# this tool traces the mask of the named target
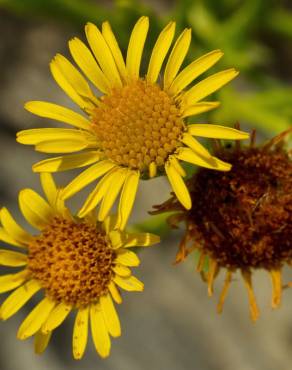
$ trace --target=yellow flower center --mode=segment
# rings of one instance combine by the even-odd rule
[[[112,268],[115,257],[115,253],[110,246],[104,231],[94,225],[85,222],[79,223],[69,220],[56,217],[42,232],[41,235],[35,237],[29,246],[28,259],[28,269],[34,278],[40,281],[46,292],[46,294],[56,301],[64,302],[71,305],[79,307],[87,305],[91,302],[95,301],[102,295],[108,293],[108,287],[113,275]]]
[[[96,134],[101,147],[104,151],[106,156],[120,165],[135,169],[145,172],[152,161],[159,167],[164,165],[169,155],[174,152],[179,145],[179,139],[185,127],[180,112],[173,98],[172,98],[156,84],[150,84],[143,80],[138,80],[119,89],[114,89],[110,95],[101,98],[102,104],[96,108],[93,114],[93,122]]]

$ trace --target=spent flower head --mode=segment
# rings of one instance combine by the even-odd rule
[[[248,134],[234,129],[218,125],[198,124],[186,125],[188,117],[211,110],[219,106],[218,102],[203,100],[208,96],[236,77],[238,72],[232,68],[210,76],[190,87],[193,81],[217,62],[224,54],[218,49],[203,56],[181,69],[191,41],[191,29],[184,29],[171,48],[175,33],[175,22],[170,22],[161,32],[154,46],[145,76],[140,70],[142,55],[149,27],[149,18],[144,16],[137,21],[131,34],[125,60],[108,22],[103,22],[101,32],[93,23],[88,23],[84,29],[89,47],[76,37],[69,41],[69,48],[73,59],[79,69],[59,53],[50,64],[52,75],[57,83],[85,114],[80,114],[61,106],[51,103],[39,101],[28,102],[25,107],[29,111],[37,115],[69,124],[75,128],[43,128],[20,131],[17,135],[17,142],[28,145],[34,145],[37,151],[51,154],[62,153],[62,155],[39,162],[32,167],[35,172],[55,172],[90,166],[65,187],[63,194],[64,199],[71,197],[89,184],[100,178],[95,188],[89,195],[79,213],[81,218],[102,203],[98,215],[99,221],[103,221],[121,192],[118,210],[118,224],[123,228],[127,221],[134,202],[140,178],[152,178],[160,174],[166,174],[177,197],[186,209],[191,209],[191,198],[183,180],[185,172],[179,162],[182,161],[221,171],[229,171],[231,166],[212,155],[194,136],[212,138],[239,140],[248,138]],[[170,50],[162,78],[159,77],[164,62]],[[95,94],[92,86],[102,93],[101,97]],[[90,86],[84,76],[91,82]]]
[[[176,258],[176,262],[183,261],[192,250],[198,250],[200,255],[197,268],[207,282],[209,295],[213,294],[213,283],[220,270],[226,270],[225,281],[218,305],[218,312],[222,311],[224,301],[233,275],[237,270],[241,271],[244,282],[248,292],[251,316],[254,321],[258,318],[259,313],[252,285],[252,271],[258,269],[263,269],[269,272],[272,283],[272,308],[280,306],[282,287],[282,270],[283,266],[292,264],[292,167],[291,154],[284,148],[284,138],[290,134],[287,130],[264,145],[254,146],[254,134],[249,146],[224,147],[219,143],[215,150],[215,154],[232,164],[232,170],[226,173],[210,171],[201,168],[187,183],[194,206],[189,210],[184,210],[174,196],[160,206],[156,206],[157,212],[176,211],[168,220],[175,227],[183,220],[186,225],[186,231]],[[206,260],[209,262],[208,273],[203,272],[203,267]]]
[[[22,190],[19,195],[19,205],[24,217],[39,232],[31,234],[18,225],[6,208],[0,209],[0,240],[22,251],[0,248],[0,265],[16,268],[22,267],[20,271],[0,276],[0,293],[13,291],[0,306],[0,319],[6,320],[16,313],[40,290],[44,296],[21,324],[17,336],[22,340],[35,335],[35,352],[42,353],[47,346],[52,333],[67,317],[73,311],[77,311],[73,332],[73,354],[75,359],[80,359],[83,355],[86,347],[90,322],[93,341],[97,351],[101,357],[107,357],[110,352],[111,343],[110,336],[117,337],[121,335],[120,321],[113,302],[120,304],[122,300],[119,288],[128,291],[143,291],[143,283],[133,276],[130,268],[140,264],[137,254],[130,250],[134,246],[149,246],[159,242],[159,237],[148,233],[140,233],[130,234],[116,227],[116,216],[107,217],[103,223],[99,222],[93,212],[82,218],[74,217],[65,206],[61,196],[62,191],[57,188],[50,174],[45,173],[40,176],[47,201],[31,189]]]

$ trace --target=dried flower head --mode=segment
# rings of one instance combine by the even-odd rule
[[[101,203],[101,207],[98,214],[98,220],[103,222],[121,191],[118,213],[120,227],[124,228],[132,208],[140,178],[146,179],[161,174],[166,174],[178,199],[187,209],[191,208],[191,199],[183,179],[185,172],[178,161],[184,161],[200,166],[225,171],[230,170],[230,165],[211,155],[193,136],[239,140],[248,138],[248,134],[223,126],[203,124],[195,125],[187,125],[186,118],[216,108],[220,103],[202,100],[237,76],[238,72],[233,69],[221,71],[189,87],[195,79],[214,65],[224,54],[219,50],[213,51],[194,61],[180,71],[191,42],[191,29],[185,29],[171,48],[175,33],[175,22],[170,22],[161,32],[154,46],[146,74],[140,72],[142,55],[149,27],[149,18],[144,16],[139,19],[132,31],[125,60],[108,22],[103,23],[101,32],[93,23],[88,23],[85,28],[86,36],[90,49],[76,37],[69,42],[70,53],[81,72],[59,53],[50,64],[52,74],[57,83],[64,91],[81,109],[85,116],[61,106],[47,102],[33,101],[26,104],[26,109],[37,115],[69,124],[75,128],[49,128],[25,130],[18,133],[16,141],[28,145],[34,145],[36,150],[45,153],[78,153],[67,155],[63,155],[37,163],[32,169],[37,172],[55,172],[90,166],[65,187],[63,194],[64,199],[71,197],[89,184],[101,178],[96,187],[88,197],[79,213],[81,218]],[[85,79],[84,74],[103,95],[99,98]],[[170,48],[171,50],[164,71],[163,79],[159,82],[159,75]]]
[[[89,321],[94,344],[101,357],[108,357],[111,346],[110,335],[114,337],[120,336],[121,332],[120,322],[113,301],[119,304],[122,300],[119,288],[129,291],[143,291],[143,283],[133,276],[130,267],[138,266],[140,262],[136,254],[128,249],[134,246],[149,246],[160,241],[154,234],[144,233],[130,234],[116,228],[116,217],[107,217],[103,223],[97,221],[93,213],[82,219],[72,216],[61,198],[61,190],[57,189],[51,175],[44,173],[41,177],[44,192],[47,197],[47,201],[30,189],[23,189],[19,195],[19,206],[27,221],[38,230],[37,234],[30,234],[17,224],[6,207],[0,210],[0,240],[14,247],[24,249],[24,253],[1,248],[0,253],[0,265],[22,268],[19,272],[0,276],[0,294],[14,290],[2,304],[0,308],[0,319],[6,320],[16,313],[33,296],[40,291],[44,292],[44,297],[29,314],[19,328],[18,338],[23,340],[35,334],[35,349],[37,353],[43,352],[47,346],[53,331],[64,321],[71,311],[77,311],[73,334],[73,354],[75,359],[79,359],[83,356],[87,342]]]
[[[185,221],[187,229],[176,258],[177,263],[184,260],[188,254],[195,249],[199,250],[200,254],[197,270],[201,272],[208,284],[208,293],[212,296],[214,280],[221,269],[226,269],[225,283],[219,300],[218,311],[222,311],[224,301],[234,272],[240,270],[248,292],[251,316],[253,320],[257,319],[259,313],[252,285],[252,270],[257,269],[265,269],[271,276],[273,292],[272,297],[272,308],[278,307],[281,300],[282,284],[281,271],[284,265],[292,265],[292,165],[291,156],[284,147],[284,138],[288,136],[289,132],[285,132],[262,146],[254,146],[254,133],[249,146],[223,147],[218,141],[215,150],[216,155],[232,164],[232,171],[225,173],[200,169],[187,183],[194,206],[188,211],[184,210],[174,197],[160,206],[156,206],[158,212],[167,211],[179,211],[169,218],[171,224],[175,226],[181,221]],[[204,273],[202,269],[206,257],[209,262],[208,274]]]

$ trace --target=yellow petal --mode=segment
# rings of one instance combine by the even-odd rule
[[[123,265],[119,264],[115,265],[112,269],[117,275],[124,277],[129,277],[131,274],[131,270],[127,267]]]
[[[125,79],[127,75],[127,72],[124,59],[117,41],[109,23],[110,22],[104,22],[102,25],[102,34],[109,47],[111,51],[115,61],[118,69],[121,76]]]
[[[237,140],[248,139],[249,137],[249,133],[234,129],[234,128],[227,127],[218,125],[208,124],[192,124],[188,126],[188,132],[192,135],[202,137],[222,139]]]
[[[130,170],[124,184],[122,191],[118,209],[118,219],[117,224],[120,230],[124,229],[126,225],[134,204],[135,199],[138,188],[140,176],[140,172],[136,171]]]
[[[132,267],[139,266],[140,262],[139,258],[138,257],[134,252],[127,250],[118,250],[121,251],[117,256],[115,260],[116,263],[119,263],[126,266],[130,266]]]
[[[70,155],[57,157],[44,160],[37,163],[33,166],[33,172],[56,172],[65,171],[77,168],[85,167],[98,161],[101,156],[100,152],[94,150],[86,152]]]
[[[122,302],[122,298],[118,289],[113,281],[111,281],[108,287],[110,292],[113,299],[117,304],[121,304]]]
[[[208,150],[197,140],[192,137],[189,133],[184,133],[180,141],[190,148],[196,153],[210,160],[212,160],[212,157]]]
[[[42,326],[41,331],[45,334],[51,331],[52,331],[62,324],[69,314],[73,308],[69,305],[61,302],[52,310],[48,318]]]
[[[12,316],[16,313],[27,303],[29,299],[41,289],[40,283],[36,280],[32,279],[17,289],[12,293],[8,297],[3,303],[0,310],[0,316],[1,320],[6,320]]]
[[[175,78],[184,60],[189,48],[191,40],[191,29],[185,29],[178,38],[172,50],[170,55],[165,69],[164,78],[164,90],[167,90]]]
[[[14,267],[23,266],[27,264],[27,256],[24,254],[17,252],[5,250],[0,250],[0,265]]]
[[[54,217],[55,213],[52,207],[38,194],[34,191],[30,189],[23,189],[19,194],[19,206],[22,213],[25,218],[31,225],[40,230],[46,227]]]
[[[112,175],[111,180],[112,184],[109,188],[107,192],[106,192],[101,204],[98,215],[98,221],[102,221],[106,218],[114,203],[125,181],[127,174],[127,170],[123,169],[117,171]]]
[[[184,169],[181,165],[180,163],[175,156],[176,155],[170,155],[168,159],[169,162],[175,169],[179,174],[181,177],[185,177],[187,175],[185,170]]]
[[[144,16],[139,19],[135,25],[131,34],[128,46],[126,62],[126,65],[129,76],[135,79],[139,79],[139,74],[142,54],[148,31],[149,27],[149,18]]]
[[[73,353],[74,359],[81,359],[83,356],[86,348],[88,336],[88,329],[89,311],[89,307],[84,307],[86,308],[80,308],[78,311],[75,321],[73,332]]]
[[[215,50],[201,57],[194,61],[182,70],[173,82],[169,89],[169,91],[172,95],[176,95],[182,91],[186,87],[196,78],[204,72],[213,66],[223,55],[222,50]]]
[[[69,83],[76,92],[79,95],[83,98],[88,99],[94,99],[94,96],[91,90],[87,81],[86,80],[79,71],[75,68],[71,62],[62,55],[61,54],[57,54],[54,59],[55,62],[58,66],[64,76]]]
[[[117,275],[114,277],[114,281],[118,286],[127,291],[143,291],[144,287],[144,284],[139,280],[135,277],[133,276],[126,278],[121,277]]]
[[[72,86],[70,82],[70,78],[68,82],[66,75],[65,76],[60,68],[60,67],[56,62],[54,59],[50,64],[50,69],[52,74],[54,78],[57,83],[61,88],[82,110],[86,110],[94,108],[94,106],[87,98],[87,100],[79,95],[76,91]]]
[[[154,178],[157,174],[157,166],[155,162],[151,162],[149,166],[149,176],[150,178]]]
[[[154,234],[148,233],[132,233],[128,236],[127,240],[123,246],[124,248],[135,247],[137,246],[142,247],[146,247],[151,246],[160,242],[160,237]]]
[[[34,345],[34,349],[36,354],[42,354],[46,349],[49,343],[52,333],[43,334],[41,331],[39,331],[35,334]]]
[[[121,328],[119,318],[118,316],[110,295],[108,293],[107,295],[101,296],[100,299],[100,304],[104,319],[107,329],[110,335],[114,337],[119,337],[121,334]]]
[[[192,204],[189,192],[181,176],[177,171],[174,166],[169,163],[166,163],[165,168],[166,173],[169,181],[173,190],[181,204],[187,209],[191,208]]]
[[[108,357],[110,353],[111,343],[110,339],[104,320],[102,311],[99,303],[97,303],[90,306],[90,317],[92,337],[96,350],[101,357],[104,358]]]
[[[33,335],[38,331],[39,331],[41,327],[48,317],[51,311],[55,307],[55,302],[48,298],[44,298],[30,313],[22,323],[18,331],[17,335],[18,339],[23,340]]]
[[[0,276],[0,293],[8,292],[9,291],[14,289],[18,287],[24,282],[28,279],[29,274],[27,270],[24,270],[14,274],[9,274]]]
[[[40,143],[35,146],[35,150],[39,152],[46,153],[56,154],[63,153],[71,153],[83,150],[84,149],[90,148],[90,145],[80,138],[81,139],[55,140],[45,141]]]
[[[56,199],[58,194],[58,191],[54,180],[51,174],[45,172],[40,174],[41,185],[50,205],[53,207],[54,207],[56,203]]]
[[[21,227],[19,226],[13,218],[8,210],[4,207],[0,210],[0,219],[3,226],[6,232],[14,239],[21,244],[27,245],[31,242],[33,237]]]
[[[228,69],[215,74],[205,79],[198,83],[185,93],[183,97],[183,102],[184,106],[193,104],[199,101],[216,91],[236,77],[239,73],[234,69]]]
[[[182,116],[185,118],[190,116],[197,115],[202,113],[207,112],[216,108],[221,104],[218,102],[201,102],[189,106],[183,107],[183,109]]]
[[[162,66],[164,60],[168,52],[174,37],[175,29],[175,22],[170,22],[162,31],[159,36],[154,46],[151,56],[146,77],[146,80],[150,83],[154,83],[156,82]]]
[[[186,162],[190,163],[207,168],[222,171],[228,171],[231,169],[231,165],[227,163],[222,161],[215,157],[214,158],[213,156],[211,161],[195,153],[195,152],[188,148],[181,148],[176,156],[177,156],[177,158]]]
[[[100,68],[94,58],[91,52],[83,42],[77,38],[75,38],[69,41],[69,48],[72,56],[77,64],[84,73],[88,78],[95,86],[98,90],[104,93],[110,93],[110,83],[109,81]]]
[[[41,101],[30,101],[25,104],[25,109],[30,112],[41,117],[47,118],[55,120],[69,124],[78,128],[86,130],[90,130],[92,124],[85,117],[67,108],[52,103]]]
[[[90,193],[78,214],[78,216],[82,218],[95,208],[100,202],[113,184],[113,176],[117,170],[117,167],[114,167],[113,169],[108,172],[107,173],[99,182],[92,192]]]
[[[121,79],[111,51],[99,29],[92,23],[88,23],[85,28],[86,36],[89,44],[103,72],[109,81],[110,81],[111,87],[121,87],[122,85]]]
[[[63,191],[62,195],[64,199],[70,198],[72,196],[104,174],[111,170],[115,165],[114,163],[108,160],[105,160],[100,162],[93,165],[84,171],[67,185]]]
[[[112,230],[108,233],[109,239],[110,237],[111,244],[113,249],[117,249],[124,245],[124,244],[127,240],[125,236],[124,237],[124,233],[119,230]]]
[[[36,145],[43,142],[57,140],[55,141],[66,140],[76,140],[86,144],[86,139],[90,139],[90,135],[84,131],[79,130],[75,129],[51,128],[42,128],[40,129],[30,129],[21,131],[17,133],[17,142],[27,145]]]
[[[111,233],[109,232],[115,229],[117,224],[117,215],[110,215],[104,220],[103,224],[104,230],[106,231],[106,235],[107,234]]]
[[[4,229],[0,227],[0,240],[8,244],[19,247],[23,248],[26,246],[23,244],[18,242],[11,237]]]

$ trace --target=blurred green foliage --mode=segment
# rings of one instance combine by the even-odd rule
[[[91,0],[0,0],[0,7],[23,16],[47,17],[56,21],[69,22],[81,28],[84,23],[91,21],[99,24],[105,20],[109,20],[118,36],[121,46],[125,50],[127,45],[130,29],[138,17],[143,14],[151,17],[150,41],[146,50],[148,56],[159,31],[168,19],[174,19],[178,23],[178,31],[190,26],[193,30],[193,40],[188,62],[198,56],[211,50],[220,48],[226,54],[220,63],[221,68],[235,67],[240,70],[241,74],[237,81],[219,92],[217,98],[222,102],[221,107],[207,117],[215,123],[233,124],[237,121],[255,127],[263,133],[269,136],[284,130],[291,126],[292,118],[292,86],[288,84],[292,79],[292,12],[291,1],[271,0],[180,0],[170,2],[162,16],[151,7],[147,1],[131,0],[114,0],[109,3]]]

